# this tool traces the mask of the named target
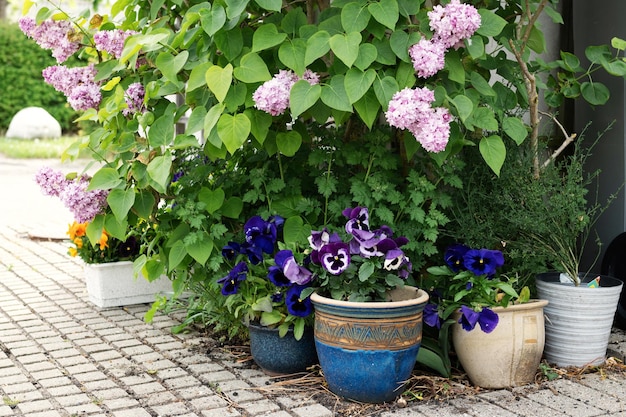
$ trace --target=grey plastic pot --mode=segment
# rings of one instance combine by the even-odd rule
[[[622,282],[616,278],[600,275],[600,287],[594,288],[587,287],[587,283],[599,275],[581,275],[582,285],[576,286],[572,283],[561,283],[557,272],[537,274],[536,283],[538,297],[550,301],[544,309],[545,317],[545,338],[544,357],[550,363],[562,367],[572,366],[581,367],[588,365],[598,365],[604,363],[615,313],[622,288]]]

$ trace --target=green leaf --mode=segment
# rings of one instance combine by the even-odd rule
[[[249,83],[262,82],[271,79],[271,76],[265,62],[258,54],[252,52],[243,56],[240,62],[240,65],[234,69],[234,76],[239,80],[245,83]]]
[[[202,106],[197,106],[199,107],[194,108],[190,115],[185,129],[185,133],[189,135],[193,134],[200,131],[204,128],[204,120],[207,113],[206,108]]]
[[[269,132],[269,128],[271,127],[273,118],[266,112],[251,108],[249,108],[244,111],[244,113],[249,119],[251,123],[251,132],[252,134],[260,144],[263,144]]]
[[[241,198],[237,197],[230,197],[223,205],[221,211],[222,215],[229,218],[234,219],[238,218],[243,209],[243,202]]]
[[[177,75],[186,63],[189,56],[189,52],[184,50],[174,56],[168,52],[163,52],[158,55],[155,62],[156,67],[160,70],[164,77],[169,80],[174,82],[178,81]]]
[[[209,135],[210,133],[217,124],[219,120],[225,109],[225,105],[221,103],[212,106],[207,113],[204,120],[204,127],[205,135]],[[214,145],[217,146],[222,144],[218,144]]]
[[[93,176],[91,180],[87,189],[90,190],[104,189],[105,190],[115,188],[122,185],[124,182],[116,169],[107,167],[103,167],[98,170]]]
[[[154,122],[148,131],[148,142],[152,148],[157,148],[165,146],[171,143],[174,138],[175,129],[174,122],[174,116],[173,112],[166,112],[166,113],[154,121]]]
[[[585,48],[585,55],[592,63],[599,64],[603,64],[609,62],[612,57],[610,49],[607,45],[596,46],[592,45]],[[582,71],[582,68],[578,67],[577,71]]]
[[[148,219],[151,215],[155,205],[155,198],[153,194],[147,190],[142,190],[135,194],[135,201],[133,207],[136,212],[137,212],[138,216],[144,219]]]
[[[155,157],[147,166],[147,172],[149,176],[154,182],[153,187],[161,193],[165,194],[169,183],[169,179],[172,162],[172,156],[168,153],[164,155]]]
[[[192,244],[185,245],[185,249],[190,256],[200,264],[204,265],[208,259],[213,249],[214,245],[213,241],[207,233],[203,233],[201,238],[197,241]]]
[[[488,131],[498,131],[498,122],[495,117],[493,110],[487,107],[477,107],[473,112],[471,116],[471,123],[475,126]]]
[[[210,36],[214,35],[223,27],[226,22],[226,11],[222,6],[218,4],[214,4],[210,10],[201,12],[201,25],[204,31]]]
[[[322,88],[319,84],[311,85],[307,80],[300,80],[294,84],[290,92],[290,105],[292,116],[297,117],[315,104],[320,97]]]
[[[232,83],[233,69],[232,65],[229,63],[224,68],[214,65],[207,69],[205,76],[206,85],[207,85],[216,98],[220,103],[224,101]]]
[[[409,34],[403,31],[396,31],[391,34],[389,42],[391,48],[395,55],[403,61],[406,62],[411,62],[411,60],[408,51],[411,45],[414,43]]]
[[[186,249],[182,240],[179,240],[173,244],[173,245],[170,249],[168,257],[168,266],[170,271],[174,270],[184,259],[187,255]]]
[[[465,70],[462,63],[460,55],[455,51],[449,51],[445,57],[445,64],[444,68],[448,71],[448,75],[451,80],[456,82],[459,84],[465,84]]]
[[[351,2],[344,6],[341,11],[341,22],[345,32],[347,33],[354,32],[362,32],[367,26],[370,20],[371,15],[367,8],[357,2]]]
[[[300,216],[293,216],[286,219],[283,228],[283,234],[285,245],[294,244],[306,242],[311,232],[311,227],[309,224],[305,224],[303,220]]]
[[[232,20],[238,20],[240,16],[244,12],[249,0],[224,0],[227,7],[226,8],[227,17]]]
[[[330,36],[328,32],[320,30],[307,39],[306,46],[305,58],[304,62],[305,66],[307,66],[314,62],[317,59],[325,55],[330,49]]]
[[[397,81],[392,76],[386,76],[381,79],[377,78],[373,83],[374,91],[379,102],[385,111],[386,110],[390,101],[395,93],[399,91],[399,87]]]
[[[378,119],[379,111],[381,106],[377,98],[375,93],[370,89],[360,100],[354,103],[354,107],[358,114],[366,125],[371,129],[374,123]]]
[[[365,72],[376,59],[378,54],[377,48],[373,45],[369,43],[364,43],[359,46],[359,55],[353,65]]]
[[[104,216],[98,215],[89,223],[86,229],[86,234],[89,240],[91,245],[95,246],[98,242],[102,234],[102,231],[104,227]]]
[[[622,38],[613,37],[611,40],[611,46],[616,49],[620,51],[626,50],[626,40],[620,39]]]
[[[260,323],[263,326],[270,326],[278,323],[282,321],[283,317],[278,310],[271,310],[268,312],[266,311],[261,314]],[[257,307],[256,303],[254,308],[262,308],[262,305],[260,303]],[[271,308],[271,300],[267,299],[269,302]],[[257,302],[263,302],[262,300],[258,300]]]
[[[527,126],[518,118],[512,117],[505,117],[502,122],[502,127],[505,133],[515,141],[519,145],[524,142],[528,134]]]
[[[374,19],[394,32],[397,21],[399,17],[399,11],[398,4],[396,0],[379,0],[381,1],[370,3],[368,9]]]
[[[128,213],[132,207],[134,203],[135,199],[135,193],[133,189],[114,189],[109,192],[107,197],[107,201],[114,215],[118,222],[124,221],[127,217]]]
[[[107,214],[104,221],[104,227],[107,232],[113,237],[119,240],[124,241],[126,238],[126,232],[128,225],[127,219],[117,220],[115,215]]]
[[[598,82],[585,82],[581,84],[581,92],[583,97],[589,104],[596,105],[602,105],[606,103],[610,97],[610,92],[606,86]]]
[[[451,101],[457,111],[459,117],[461,121],[465,122],[474,110],[474,106],[472,101],[466,96],[462,95],[458,95],[451,100]]]
[[[355,68],[350,68],[346,74],[344,80],[344,86],[350,102],[352,104],[359,100],[369,89],[376,77],[376,73],[374,69],[370,69],[365,72]]]
[[[331,37],[329,41],[330,47],[335,54],[347,67],[351,67],[357,58],[359,51],[359,45],[362,39],[360,32],[351,32],[347,34],[337,34]]]
[[[477,29],[477,33],[483,36],[490,37],[495,37],[500,34],[506,25],[507,24],[506,20],[489,10],[485,9],[479,9],[478,11],[481,17],[481,26]]]
[[[294,338],[297,340],[301,340],[304,334],[305,328],[305,320],[301,318],[297,318],[294,324]]]
[[[283,42],[287,37],[287,33],[279,33],[275,25],[271,23],[267,23],[258,27],[254,32],[253,37],[252,52],[257,52],[271,48]]]
[[[294,156],[302,144],[302,140],[301,135],[297,132],[292,130],[287,132],[279,132],[276,136],[276,144],[280,152],[284,155],[290,157]]]
[[[323,85],[322,88],[321,99],[323,103],[332,108],[341,111],[352,112],[352,108],[344,86],[344,77],[340,75],[336,75],[331,78],[330,84]]]
[[[222,188],[218,188],[214,190],[211,190],[206,187],[202,187],[198,194],[198,200],[205,204],[205,210],[211,214],[221,208],[224,202],[225,198],[225,194]]]
[[[226,147],[228,151],[232,154],[244,144],[247,139],[251,129],[250,120],[243,114],[229,115],[231,114],[222,114],[217,124],[217,131],[220,138]]]
[[[279,47],[278,54],[279,60],[286,66],[291,69],[297,74],[301,76],[306,69],[305,60],[307,49],[307,42],[303,39],[298,38],[285,42]]]
[[[273,11],[277,12],[281,10],[282,4],[282,0],[255,0],[256,3],[262,8],[269,11]]]
[[[370,262],[364,262],[360,267],[358,271],[358,273],[359,281],[364,282],[366,281],[373,275],[375,268],[374,264]]]
[[[496,93],[487,81],[477,72],[472,72],[470,76],[470,81],[472,85],[481,95],[491,97],[495,97]]]
[[[500,175],[500,171],[506,156],[506,148],[500,136],[494,135],[482,138],[480,141],[479,146],[480,153],[487,164],[498,177]]]
[[[466,42],[467,50],[471,57],[476,60],[482,58],[485,54],[485,48],[483,38],[480,36],[473,36],[468,40]]]

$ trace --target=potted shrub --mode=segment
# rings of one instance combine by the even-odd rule
[[[542,357],[545,342],[544,307],[549,303],[545,300],[530,300],[529,287],[524,287],[520,292],[516,291],[517,277],[502,275],[498,271],[504,264],[504,257],[501,251],[489,249],[474,249],[458,243],[448,248],[444,256],[446,266],[427,268],[430,275],[431,302],[426,306],[424,322],[438,334],[439,348],[446,373],[450,374],[449,343],[450,334],[454,349],[459,361],[472,383],[485,388],[502,388],[524,385],[533,381]]]
[[[107,230],[105,223],[107,218],[112,219],[113,215],[108,209],[106,201],[108,192],[101,190],[87,190],[90,177],[85,175],[77,176],[73,174],[65,175],[48,167],[43,167],[36,175],[35,179],[45,195],[58,197],[73,214],[76,220],[70,225],[67,232],[71,245],[68,249],[68,254],[73,257],[78,256],[83,260],[87,292],[91,302],[100,307],[110,307],[153,302],[158,294],[171,292],[171,284],[167,277],[161,277],[156,280],[145,279],[140,268],[132,263],[140,257],[143,237],[149,227],[141,222],[131,227],[129,232],[117,226],[117,222],[113,221],[106,222],[112,226]]]

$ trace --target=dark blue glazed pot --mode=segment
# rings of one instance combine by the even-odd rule
[[[274,376],[291,374],[306,371],[306,368],[318,363],[314,338],[312,328],[306,328],[303,336],[299,341],[295,339],[292,328],[284,337],[280,338],[278,329],[272,328],[251,323],[248,327],[249,331],[251,355],[256,363],[266,374]]]
[[[315,310],[315,340],[319,362],[331,391],[341,397],[367,403],[380,403],[392,401],[402,394],[405,382],[410,378],[421,342],[422,334],[422,312],[428,300],[427,292],[413,287],[406,286],[390,292],[391,302],[364,302],[358,303],[334,300],[314,293],[311,297]]]

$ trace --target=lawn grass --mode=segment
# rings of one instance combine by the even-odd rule
[[[17,159],[59,159],[67,148],[79,138],[75,136],[68,136],[55,139],[37,139],[31,140],[0,137],[0,153],[7,157]]]

